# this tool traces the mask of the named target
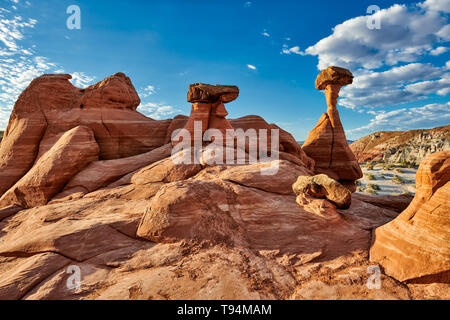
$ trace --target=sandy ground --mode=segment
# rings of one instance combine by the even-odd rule
[[[375,195],[369,191],[374,188],[366,188],[370,184],[378,186],[381,190],[375,190],[378,196],[391,195],[397,195],[407,193],[414,195],[416,191],[415,180],[417,169],[411,168],[404,168],[399,165],[393,165],[392,171],[383,169],[384,164],[378,164],[373,167],[373,169],[368,168],[368,164],[360,164],[364,174],[364,178],[359,180],[361,185],[358,189],[359,194],[360,193],[370,194]],[[394,182],[393,179],[396,176],[400,177],[404,182],[403,184]],[[376,180],[369,180],[371,174]]]

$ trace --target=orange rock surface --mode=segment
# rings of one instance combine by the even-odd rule
[[[12,205],[16,205],[27,208],[44,205],[67,184],[69,180],[90,163],[98,159],[99,148],[95,140],[92,130],[87,127],[80,126],[66,132],[49,151],[44,154],[36,163],[31,170],[0,198],[0,208],[6,207]]]
[[[396,218],[408,199],[402,198],[372,198],[353,196],[339,184],[326,177],[325,190],[311,193],[327,199],[310,198],[298,201],[292,186],[300,176],[309,179],[318,173],[313,161],[290,134],[256,116],[227,120],[222,105],[237,98],[238,91],[232,87],[198,85],[190,90],[189,97],[198,108],[199,119],[207,121],[201,110],[206,105],[208,127],[222,128],[225,120],[235,129],[255,129],[259,136],[266,133],[270,143],[270,129],[280,129],[279,158],[257,163],[220,164],[221,157],[210,153],[206,145],[197,155],[195,164],[174,162],[184,155],[183,151],[172,155],[171,135],[174,131],[186,126],[189,117],[179,116],[172,120],[154,121],[136,112],[137,96],[129,80],[124,74],[117,74],[83,90],[72,87],[66,75],[44,76],[34,81],[17,102],[4,140],[0,149],[0,184],[5,190],[0,207],[0,299],[132,299],[407,299],[448,298],[450,284],[421,279],[422,283],[400,283],[387,273],[396,268],[386,264],[386,273],[380,273],[381,290],[372,290],[367,285],[369,268],[378,263],[368,260],[373,230],[389,223]],[[442,273],[446,247],[438,241],[446,240],[444,212],[448,198],[448,161],[439,155],[424,166],[418,179],[419,193],[408,216],[425,244],[429,243],[434,255],[429,261]],[[67,286],[70,275],[68,266],[76,266],[81,272],[80,286],[74,289]],[[227,147],[226,151],[247,159],[250,147],[247,143],[241,148]],[[344,172],[352,163],[345,157],[332,168]],[[409,252],[422,258],[420,242],[410,240],[417,246]],[[435,205],[426,218],[418,218],[429,203]],[[337,124],[336,115],[331,112],[327,131]],[[385,252],[395,259],[397,250],[391,245]],[[414,234],[408,233],[397,236],[408,241]],[[261,174],[265,169],[277,167],[270,175]],[[335,88],[326,92],[331,100]]]
[[[353,77],[348,70],[336,67],[329,67],[325,70],[323,70],[316,80],[316,88],[320,90],[325,89],[325,94],[328,108],[327,112],[322,116],[314,129],[310,132],[306,141],[302,147],[306,154],[315,161],[315,172],[325,174],[349,187],[352,192],[357,191],[353,183],[358,179],[362,178],[363,174],[359,165],[347,142],[347,139],[342,125],[337,107],[337,101],[340,89],[344,85],[351,84]]]
[[[422,163],[417,173],[416,181],[417,193],[412,203],[400,216],[390,223],[379,228],[375,232],[373,245],[370,252],[371,260],[378,262],[383,266],[387,274],[392,276],[401,281],[412,281],[428,283],[437,281],[446,283],[450,283],[450,157],[450,150],[428,156]]]

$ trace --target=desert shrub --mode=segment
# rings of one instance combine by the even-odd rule
[[[367,187],[368,189],[372,189],[376,191],[381,191],[381,187],[379,185],[375,184],[368,184]]]
[[[405,160],[403,160],[403,161],[399,163],[399,166],[404,167],[402,168],[406,168],[409,164],[410,166],[410,162],[409,162]]]
[[[395,175],[392,180],[392,182],[399,184],[405,184],[405,181],[400,177],[396,175]]]
[[[361,181],[360,180],[356,180],[358,181],[355,181],[355,185],[358,187],[362,185]]]
[[[368,174],[367,177],[367,179],[372,181],[377,179],[375,177],[373,174]]]
[[[387,164],[382,168],[385,170],[390,170],[388,171],[393,170],[394,166],[391,164]]]
[[[396,172],[400,174],[403,174],[404,172],[402,169],[398,168],[394,170]]]
[[[374,195],[378,195],[378,192],[377,191],[370,188],[366,188],[365,191],[366,193]]]
[[[358,188],[357,186],[357,192],[361,192],[365,190],[363,188],[359,186]]]
[[[374,170],[374,166],[372,164],[368,164],[367,166],[367,170]]]
[[[385,180],[386,178],[386,176],[385,175],[381,175],[380,178],[380,179]]]

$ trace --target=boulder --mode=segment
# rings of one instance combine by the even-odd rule
[[[350,71],[344,68],[334,66],[330,66],[326,69],[321,71],[315,82],[315,86],[317,90],[325,90],[328,85],[334,85],[345,86],[353,83],[354,76]]]
[[[0,198],[0,207],[6,207],[12,205],[16,205],[26,208],[37,206],[44,205],[67,184],[70,179],[91,162],[97,160],[99,149],[94,137],[92,130],[87,127],[79,126],[65,133],[51,149],[40,158],[30,171],[23,177],[9,190]]]
[[[163,187],[153,199],[148,210],[142,219],[137,232],[138,236],[152,241],[165,243],[178,241],[182,239],[201,240],[209,240],[220,243],[226,243],[231,245],[243,243],[242,235],[239,231],[239,227],[228,212],[228,197],[226,189],[211,181],[187,181],[185,182],[176,182]]]
[[[379,263],[384,267],[386,273],[400,281],[409,281],[422,283],[441,282],[450,284],[450,204],[448,200],[450,196],[450,151],[445,151],[427,156],[420,166],[416,177],[417,193],[411,205],[393,221],[377,229],[374,234],[373,244],[370,251],[370,257],[372,261]]]
[[[330,178],[326,175],[322,174],[323,175],[309,176],[302,176],[298,177],[297,181],[293,184],[292,188],[297,196],[302,195],[307,195],[313,197],[313,198],[326,199],[333,203],[337,208],[342,209],[347,209],[351,206],[352,197],[351,192],[346,188],[336,181]]]
[[[188,98],[188,102],[195,103],[201,102],[202,103],[215,103],[219,101],[223,103],[228,103],[233,101],[237,99],[239,95],[239,89],[237,86],[215,85],[211,85],[199,83],[189,85]]]

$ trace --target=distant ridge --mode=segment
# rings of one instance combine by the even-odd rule
[[[432,129],[427,129],[404,131],[384,131],[374,133],[362,138],[350,145],[350,147],[354,153],[357,159],[361,163],[374,161],[377,162],[382,161],[388,163],[393,163],[408,162],[412,164],[419,165],[422,160],[428,155],[446,150],[450,150],[450,125],[445,126]]]

